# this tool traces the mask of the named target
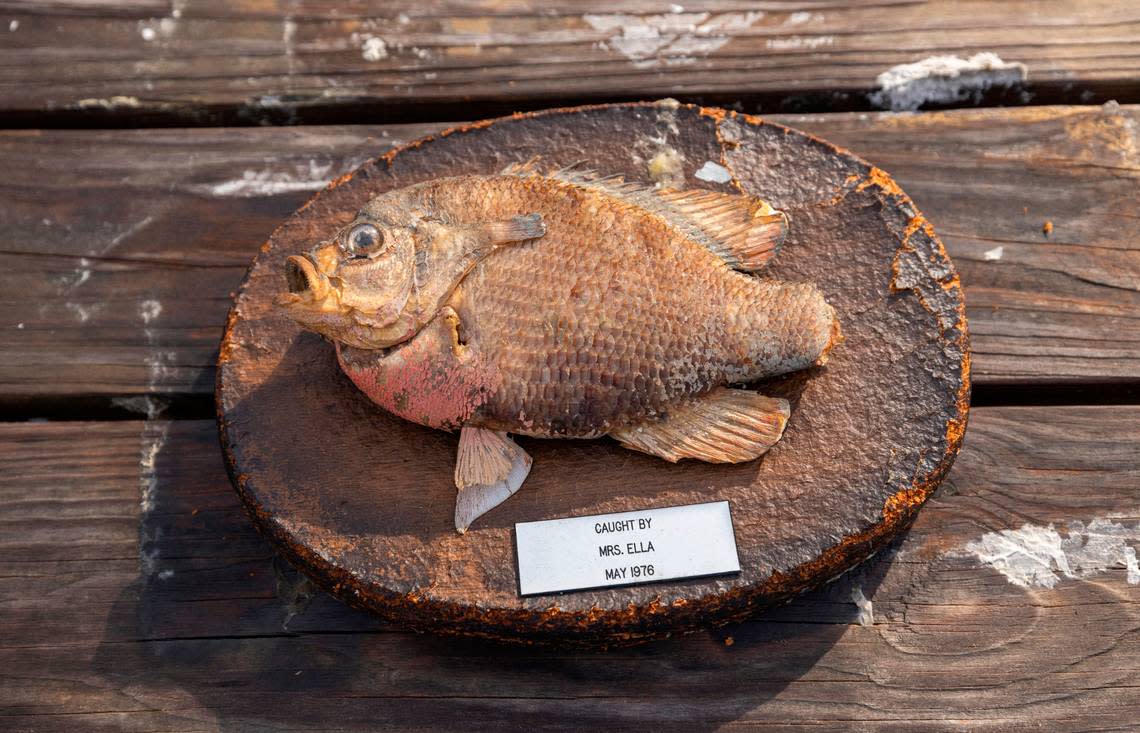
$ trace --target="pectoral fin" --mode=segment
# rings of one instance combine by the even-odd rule
[[[609,433],[626,447],[654,455],[673,462],[683,458],[692,458],[715,463],[736,463],[754,459],[765,453],[779,441],[790,413],[789,403],[784,399],[768,397],[748,390],[720,388],[671,411],[664,419],[623,427]]]
[[[492,244],[499,245],[525,241],[544,236],[546,229],[541,213],[531,213],[529,214],[516,216],[506,220],[491,222],[481,225]]]
[[[465,427],[461,429],[455,473],[455,483],[458,490],[455,512],[455,527],[460,534],[464,533],[475,519],[502,503],[519,489],[529,473],[532,462],[530,456],[502,432],[472,427]]]

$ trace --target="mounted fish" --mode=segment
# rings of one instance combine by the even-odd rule
[[[299,324],[334,341],[341,368],[371,400],[402,418],[434,428],[461,431],[454,479],[458,490],[454,523],[459,532],[520,489],[532,461],[507,433],[546,438],[592,438],[609,435],[625,446],[673,461],[689,458],[712,462],[743,462],[759,457],[778,442],[791,412],[787,401],[728,386],[822,365],[840,336],[835,312],[814,285],[753,277],[775,254],[788,226],[787,217],[756,198],[701,190],[655,190],[573,169],[542,173],[533,162],[512,167],[497,175],[436,179],[380,195],[366,204],[353,222],[305,254],[287,258],[287,290],[278,301]]]

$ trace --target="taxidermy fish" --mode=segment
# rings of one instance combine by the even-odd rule
[[[822,364],[840,336],[835,312],[813,284],[780,282],[744,274],[762,269],[776,252],[789,224],[786,216],[754,197],[701,190],[656,190],[574,169],[541,173],[532,160],[498,174],[437,179],[381,194],[367,203],[352,222],[307,253],[287,258],[287,288],[278,302],[297,323],[334,341],[342,371],[374,402],[398,416],[429,427],[460,432],[455,478],[458,493],[454,524],[459,531],[520,489],[532,461],[507,433],[546,438],[591,438],[608,435],[627,447],[673,461],[689,458],[712,462],[741,462],[758,458],[778,442],[790,413],[788,401],[730,386]]]

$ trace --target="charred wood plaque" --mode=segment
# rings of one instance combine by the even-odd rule
[[[950,467],[965,430],[969,393],[968,335],[959,279],[932,227],[886,173],[825,141],[757,118],[665,102],[554,110],[464,126],[406,146],[366,164],[317,195],[278,228],[255,259],[231,309],[219,356],[217,403],[221,438],[232,480],[255,522],[283,554],[332,594],[417,630],[543,643],[610,645],[635,642],[738,619],[833,578],[872,554],[908,524]],[[630,180],[756,194],[789,213],[792,229],[778,258],[759,276],[816,282],[839,313],[846,341],[833,351],[828,366],[758,384],[765,393],[790,399],[794,407],[783,440],[762,460],[741,464],[670,463],[626,450],[608,439],[582,441],[518,440],[535,462],[524,488],[461,536],[453,528],[455,436],[410,424],[375,407],[339,371],[331,344],[295,325],[273,307],[283,283],[283,261],[351,219],[361,204],[382,191],[445,175],[492,172],[536,156],[556,165],[578,164]],[[513,532],[514,523],[720,501],[730,503],[741,572],[734,575],[520,598]]]

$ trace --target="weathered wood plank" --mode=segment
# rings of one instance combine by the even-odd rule
[[[216,349],[230,296],[257,248],[282,219],[323,183],[398,142],[435,131],[439,126],[416,126],[124,131],[13,131],[0,133],[0,160],[6,170],[30,172],[0,182],[5,203],[0,215],[0,396],[7,404],[38,399],[211,393]],[[1140,215],[1135,194],[1140,167],[1137,136],[1140,108],[1082,108],[964,111],[915,115],[855,114],[776,118],[843,144],[891,172],[941,233],[966,285],[976,384],[1136,382],[1140,374]],[[1054,224],[1048,238],[1041,231],[1046,220]]]
[[[0,116],[30,124],[46,113],[76,121],[96,115],[205,122],[338,120],[363,112],[375,122],[439,118],[440,113],[471,115],[470,104],[483,104],[481,113],[547,106],[551,100],[627,99],[636,96],[694,96],[721,102],[742,99],[796,110],[812,100],[865,109],[891,105],[892,98],[877,96],[878,76],[892,67],[935,56],[990,52],[1026,66],[1028,83],[1008,86],[1009,74],[983,73],[978,92],[960,79],[940,90],[952,101],[969,103],[993,83],[999,99],[1012,102],[1134,100],[1140,90],[1140,7],[1128,0],[986,2],[881,0],[854,4],[825,0],[750,3],[704,0],[668,5],[640,0],[541,3],[447,2],[374,4],[325,0],[277,2],[202,0],[98,0],[0,1],[0,18],[9,26],[0,49]]]
[[[5,730],[70,730],[105,727],[123,730],[256,729],[326,730],[435,729],[463,720],[465,729],[532,728],[567,730],[595,724],[621,730],[648,724],[669,729],[793,728],[930,731],[962,726],[985,731],[1058,730],[1126,730],[1140,715],[1140,586],[1129,583],[1126,548],[1140,545],[1140,463],[1133,447],[1140,441],[1140,407],[982,408],[974,410],[967,443],[947,483],[899,544],[852,575],[757,620],[713,632],[609,653],[566,653],[443,640],[387,630],[368,617],[320,596],[288,623],[267,547],[253,531],[224,475],[211,422],[0,424],[0,457],[8,470],[0,492],[0,711]],[[1017,586],[970,547],[1007,529],[1006,555],[1044,542],[1051,524],[1062,537],[1096,535],[1084,554],[1076,544],[1056,547],[1075,572],[1082,557],[1087,577],[1067,578],[1054,566],[1033,581],[1023,569],[1008,571],[1030,587]],[[856,587],[873,605],[871,626],[857,625]]]
[[[796,118],[788,122],[857,152],[892,174],[923,210],[945,242],[966,287],[976,383],[1135,381],[1140,374],[1135,358],[1140,352],[1140,202],[1135,195],[1140,177],[1140,108],[1107,105],[1101,108],[1033,108],[993,113],[981,110],[912,115],[824,115]]]
[[[0,154],[9,170],[36,172],[1,183],[6,203],[0,214],[0,250],[3,315],[0,393],[15,398],[26,395],[209,393],[213,388],[212,367],[230,297],[255,251],[279,222],[330,180],[394,146],[439,128],[422,126],[374,128],[293,128],[87,132],[8,132],[0,135]]]

